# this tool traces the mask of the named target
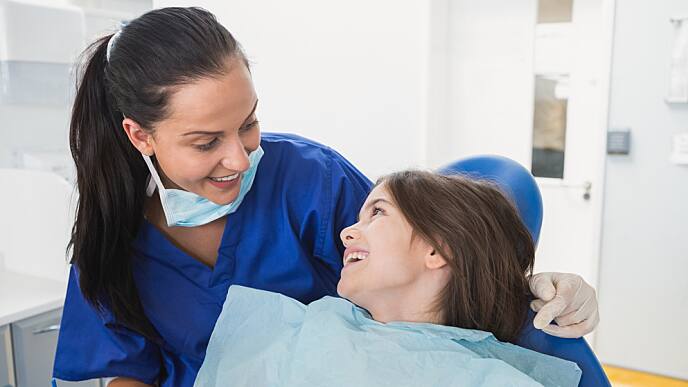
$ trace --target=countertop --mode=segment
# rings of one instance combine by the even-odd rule
[[[52,310],[62,307],[66,291],[66,281],[62,282],[13,272],[0,268],[0,326],[8,324]]]

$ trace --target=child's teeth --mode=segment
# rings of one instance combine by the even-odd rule
[[[348,263],[348,262],[356,260],[362,260],[366,259],[368,254],[360,252],[356,252],[348,254],[345,261]]]

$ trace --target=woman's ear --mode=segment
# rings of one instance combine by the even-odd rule
[[[134,146],[137,149],[143,154],[149,156],[153,156],[155,152],[152,145],[153,139],[153,135],[147,132],[135,121],[129,118],[124,118],[122,122],[122,126],[130,141]]]
[[[447,265],[446,259],[433,248],[431,246],[425,257],[425,267],[432,270],[441,268]]]

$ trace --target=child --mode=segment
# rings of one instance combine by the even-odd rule
[[[527,278],[533,267],[534,251],[532,239],[513,206],[495,185],[488,182],[418,171],[404,171],[381,178],[370,193],[359,214],[359,222],[341,231],[341,238],[346,248],[343,268],[337,290],[344,299],[325,297],[306,306],[280,294],[236,286],[231,287],[222,312],[211,338],[205,360],[196,381],[197,386],[231,385],[236,386],[490,386],[522,385],[576,386],[582,374],[575,364],[498,341],[514,341],[523,326],[530,297]]]

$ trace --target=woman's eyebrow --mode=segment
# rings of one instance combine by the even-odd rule
[[[251,111],[245,119],[242,125],[243,127],[243,124],[247,124],[246,123],[251,117],[255,112],[258,104],[259,99],[256,99],[256,100],[253,107]]]
[[[204,131],[196,130],[198,131],[193,131],[182,134],[181,136],[198,135],[209,135],[218,136],[225,133],[222,131]]]
[[[181,135],[182,137],[192,135],[207,135],[218,136],[225,133],[222,131],[210,131],[197,130],[193,131],[187,132]],[[251,111],[247,117],[246,117],[241,126],[239,129],[244,126],[251,117],[255,112],[257,107],[258,102],[258,98],[256,100]]]
[[[387,200],[383,198],[377,198],[363,207],[357,216],[357,222],[360,221],[360,214],[366,211],[370,208],[374,206],[378,203],[382,202],[386,204],[391,206],[392,204]]]

